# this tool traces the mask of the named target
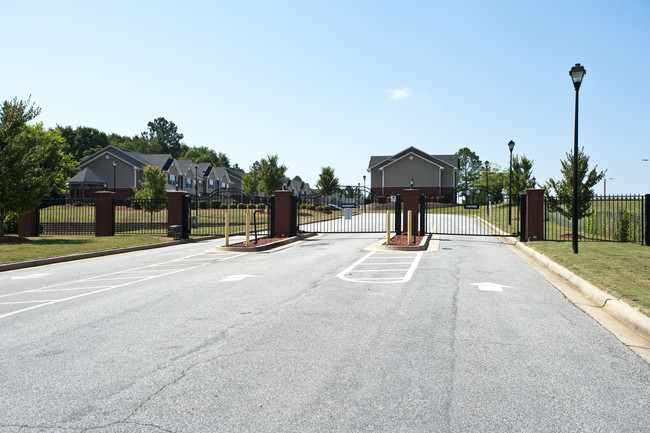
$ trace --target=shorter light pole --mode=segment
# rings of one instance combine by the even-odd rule
[[[515,145],[514,141],[510,140],[508,144],[508,145],[510,152],[510,158],[509,181],[509,196],[508,200],[509,206],[509,225],[511,225],[512,215],[512,153],[515,146]]]
[[[486,199],[489,205],[490,200],[489,187],[489,161],[486,160],[484,164],[485,165],[486,173]]]
[[[578,63],[573,66],[569,72],[575,89],[575,115],[574,138],[573,167],[573,195],[572,218],[572,249],[573,253],[578,254],[578,158],[578,113],[579,91],[582,79],[586,73],[585,68]]]
[[[112,162],[113,170],[113,192],[116,192],[116,172],[117,162],[115,161]]]
[[[363,183],[364,181],[363,189],[364,187],[363,191],[364,201],[363,199],[364,209],[364,213],[365,211],[365,207],[366,199],[365,194],[366,196],[366,175],[363,175]]]
[[[195,211],[197,218],[197,224],[198,222],[198,167],[196,164],[195,167]]]
[[[604,180],[604,192],[603,196],[606,197],[606,187],[607,179],[609,178],[605,177]],[[614,180],[614,178],[610,177],[609,180]]]

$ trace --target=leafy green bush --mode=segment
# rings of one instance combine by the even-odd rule
[[[267,206],[263,203],[259,203],[257,206],[257,209],[262,209],[263,211],[266,207]]]
[[[204,209],[208,208],[207,207],[207,202],[204,200],[202,200],[198,202],[199,208]]]
[[[221,207],[221,202],[217,200],[211,202],[211,207],[214,209],[220,209]]]
[[[251,203],[249,204],[248,205],[248,209],[256,209],[257,207],[257,205],[252,203]]]
[[[220,209],[228,209],[228,205],[224,203],[221,203],[220,205]]]
[[[243,203],[239,203],[238,205],[237,203],[237,208],[240,209],[246,209],[247,207],[247,205]],[[233,201],[233,207],[235,203]]]
[[[18,223],[19,217],[17,213],[11,212],[7,215],[7,216],[4,221],[4,225],[5,233],[11,234],[15,234],[18,233]]]
[[[306,206],[307,210],[316,210],[316,206],[313,204],[309,204]]]

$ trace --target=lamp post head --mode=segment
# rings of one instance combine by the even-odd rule
[[[583,78],[586,73],[586,71],[584,67],[578,63],[573,66],[569,72],[573,82],[575,90],[578,91],[579,88],[581,84]]]
[[[112,164],[113,167],[116,167],[117,166],[117,162],[115,161],[113,161]]]
[[[410,188],[412,189],[414,185],[414,181],[413,177],[410,181]]]
[[[508,145],[510,152],[512,152],[515,146],[515,142],[511,140],[510,140],[508,144]]]
[[[533,188],[537,187],[536,186],[536,178],[534,177],[532,178]]]
[[[484,164],[486,169],[487,170],[489,166],[489,161],[486,160]]]

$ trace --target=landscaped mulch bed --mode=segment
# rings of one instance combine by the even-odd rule
[[[406,233],[401,235],[396,235],[392,237],[388,245],[395,246],[407,246],[407,237]],[[419,246],[425,236],[416,236],[414,241],[412,236],[411,241],[411,246]],[[386,245],[385,241],[382,245]]]
[[[249,242],[249,247],[253,247],[265,245],[275,242],[283,241],[289,238],[287,237],[272,237],[274,238],[267,237],[262,238],[258,238],[258,239],[256,244],[254,238],[251,238]],[[239,242],[234,244],[230,244],[229,247],[246,247],[245,242]]]

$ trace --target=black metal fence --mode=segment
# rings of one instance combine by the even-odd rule
[[[152,234],[166,234],[168,228],[167,199],[116,199],[113,201],[114,209],[115,233]]]
[[[580,241],[605,241],[628,242],[640,244],[646,244],[647,222],[647,197],[642,195],[618,195],[614,196],[597,196],[587,200],[578,200],[585,209],[584,214],[578,221],[578,235]],[[572,241],[572,199],[561,199],[554,197],[545,197],[545,240],[566,241]]]
[[[40,226],[40,230],[42,234],[70,235],[95,235],[95,199],[75,199],[73,200],[62,198],[60,199],[44,199],[41,203],[39,210]]]
[[[511,204],[506,196],[497,204],[469,201],[462,204],[454,204],[430,202],[426,203],[427,218],[426,223],[427,232],[438,234],[481,236],[519,236],[521,219],[519,200],[513,200]]]

